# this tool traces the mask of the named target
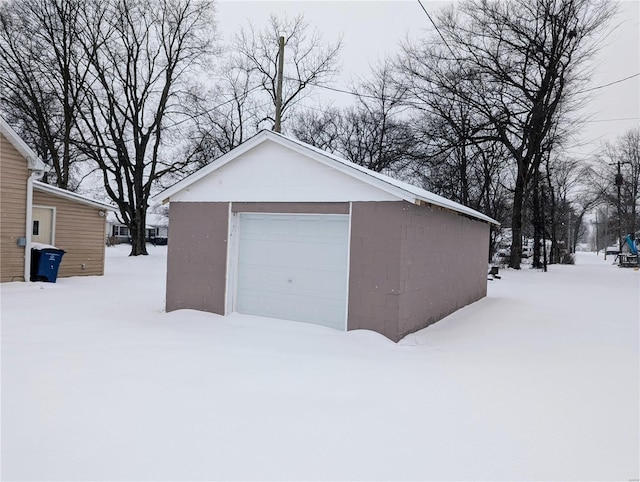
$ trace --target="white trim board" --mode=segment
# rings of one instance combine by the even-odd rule
[[[20,154],[24,157],[27,162],[28,168],[29,170],[34,171],[45,172],[50,170],[50,167],[46,165],[34,151],[24,142],[7,122],[0,116],[0,131]]]
[[[45,193],[90,206],[108,211],[115,211],[116,209],[112,206],[60,188],[37,181],[33,181],[34,190]]]
[[[51,238],[49,243],[44,243],[49,245],[55,246],[56,234],[57,210],[56,206],[40,205],[32,205],[32,211],[31,226],[29,232],[31,238],[33,239],[33,221],[34,223],[33,214],[33,209],[42,209],[51,210]]]

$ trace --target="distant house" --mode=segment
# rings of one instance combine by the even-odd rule
[[[153,213],[147,213],[146,220],[145,237],[148,242],[162,245],[167,244],[168,232],[168,217],[164,215]],[[131,239],[129,229],[127,225],[119,221],[114,213],[110,213],[107,218],[107,244],[112,245],[124,243],[130,243]]]
[[[30,280],[31,254],[31,245],[36,242],[54,246],[66,252],[59,267],[58,277],[89,275],[102,275],[104,271],[104,235],[107,212],[112,210],[112,206],[37,181],[48,168],[5,121],[0,117],[0,282]]]
[[[466,305],[486,296],[490,225],[499,223],[483,214],[419,188],[369,170],[294,139],[268,131],[262,131],[243,144],[153,198],[169,205],[169,243],[167,265],[166,310],[195,309],[224,315],[233,312],[314,323],[342,330],[367,329],[378,332],[395,341],[432,323]]]

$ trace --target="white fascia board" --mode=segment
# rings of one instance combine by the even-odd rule
[[[34,189],[39,191],[44,192],[66,199],[109,211],[117,211],[114,207],[109,205],[59,188],[38,181],[34,181],[33,184]]]
[[[254,136],[240,145],[213,161],[213,162],[174,184],[163,191],[151,197],[152,204],[168,202],[173,195],[185,189],[199,180],[222,167],[236,158],[240,156],[260,143],[266,138],[269,131],[261,131]]]
[[[46,172],[51,169],[40,158],[17,134],[1,116],[0,119],[0,131],[20,154],[27,160],[28,170]]]

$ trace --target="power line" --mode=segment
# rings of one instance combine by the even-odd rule
[[[364,97],[379,100],[381,98],[371,95],[358,93],[356,92],[329,86],[318,84],[312,83],[308,83],[308,85],[341,93],[352,95],[358,97]],[[583,121],[586,123],[609,122],[618,121],[635,120],[640,119],[640,117],[627,117],[621,118],[598,119]],[[416,107],[419,105],[414,102],[408,101],[404,101],[403,104],[410,106]],[[284,77],[288,80],[298,80],[288,77]],[[615,82],[620,82],[627,79],[622,79]],[[637,74],[628,78],[631,78],[640,74],[640,73]],[[605,86],[600,86],[597,88],[601,88]],[[385,100],[384,96],[382,99]]]
[[[421,0],[417,0],[425,14],[426,14],[431,23],[449,50],[457,61],[459,60],[451,47],[443,35],[438,27],[435,23],[433,19],[424,6]],[[634,78],[640,75],[640,72],[632,75],[612,82],[591,88],[576,92],[577,94],[589,92],[620,83],[629,79]]]
[[[321,88],[337,92],[351,95],[361,97],[369,98],[378,100],[380,98],[372,95],[364,94],[356,92],[314,83],[308,82],[307,84],[312,86]],[[640,76],[640,72],[630,76],[602,85],[598,86],[588,89],[576,92],[577,93],[583,93],[599,89],[625,81],[635,77]],[[595,121],[588,121],[591,122],[596,122],[612,120],[628,120],[637,119],[635,118],[606,119]],[[286,79],[295,81],[300,80],[285,76]]]
[[[591,88],[583,90],[576,92],[577,94],[584,93],[596,90],[616,84],[634,78],[638,76],[640,76],[640,72],[634,74],[627,77],[610,82],[606,84],[601,85]]]
[[[422,9],[427,16],[433,26],[445,44],[456,60],[458,60],[456,56],[456,55],[451,47],[430,15],[424,6],[421,0],[417,0]]]
[[[307,85],[309,85],[329,90],[336,92],[343,93],[351,95],[358,97],[362,97],[369,98],[377,100],[381,98],[371,95],[363,94],[356,92],[323,85],[310,82],[306,82]],[[293,81],[300,81],[297,79],[285,76],[285,79]],[[383,99],[389,99],[387,98],[383,97]]]
[[[599,119],[583,121],[586,123],[605,122],[614,121],[618,121],[635,120],[640,119],[640,117],[628,117],[624,118],[619,118],[603,119]]]

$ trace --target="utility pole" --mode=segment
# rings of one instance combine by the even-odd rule
[[[543,260],[543,272],[547,272],[547,259],[546,236],[546,229],[544,215],[545,211],[544,198],[545,200],[544,191],[544,183],[541,187],[541,213],[542,219],[541,223],[542,227],[542,238]]]
[[[600,254],[599,253],[599,230],[598,215],[598,211],[596,208],[595,215],[595,241],[596,255]],[[606,250],[606,245],[605,247],[605,252]]]
[[[624,183],[623,177],[621,173],[621,163],[619,160],[617,163],[617,174],[615,178],[615,184],[617,187],[617,203],[618,225],[618,240],[619,252],[623,251],[622,250],[622,234],[621,211],[621,187]]]
[[[278,67],[277,80],[277,85],[275,105],[276,110],[275,115],[275,122],[273,130],[279,133],[281,132],[281,124],[282,102],[283,71],[284,67],[284,46],[285,38],[280,35],[279,40]]]
[[[606,207],[605,219],[604,238],[604,247],[605,245],[604,260],[608,259],[607,258],[607,254],[608,240],[608,224],[609,218],[608,220],[609,212],[609,205],[607,202]]]

